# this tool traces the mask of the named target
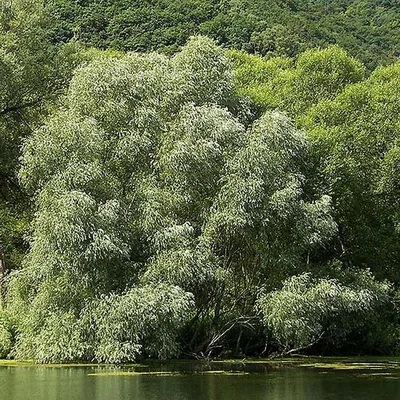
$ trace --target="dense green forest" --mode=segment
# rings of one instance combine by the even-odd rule
[[[327,46],[336,43],[361,60],[371,69],[395,60],[400,54],[400,23],[399,12],[400,4],[398,0],[201,0],[146,0],[142,1],[112,0],[48,0],[46,10],[56,21],[49,32],[54,43],[65,42],[73,38],[98,48],[106,49],[110,48],[127,51],[147,51],[160,50],[169,54],[178,50],[191,35],[199,34],[206,35],[216,40],[218,44],[269,57],[285,55],[291,57],[310,48]]]
[[[399,5],[397,1],[262,1],[230,0],[144,1],[12,0],[2,2],[0,18],[0,232],[1,262],[0,357],[33,358],[39,362],[80,361],[128,362],[142,358],[285,355],[296,353],[325,354],[398,354],[400,350],[400,118]]]

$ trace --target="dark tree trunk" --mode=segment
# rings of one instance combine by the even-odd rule
[[[4,253],[0,247],[0,294],[1,300],[0,298],[1,303],[1,307],[5,307],[6,302],[5,289],[5,283],[6,269]]]

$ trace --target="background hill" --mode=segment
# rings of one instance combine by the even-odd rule
[[[330,0],[183,0],[178,2],[173,0],[150,0],[138,1],[116,0],[48,0],[47,11],[55,20],[55,25],[51,27],[51,39],[56,42],[67,41],[74,37],[85,43],[100,48],[111,48],[119,50],[149,51],[158,49],[164,52],[174,52],[187,41],[188,37],[195,34],[204,34],[216,40],[219,44],[263,55],[280,55],[293,56],[311,47],[325,47],[330,44],[337,44],[362,61],[371,69],[380,64],[386,64],[399,56],[400,28],[400,4],[398,0]]]

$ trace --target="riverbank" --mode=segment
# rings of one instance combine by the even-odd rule
[[[28,367],[59,368],[88,367],[93,368],[98,367],[109,368],[128,369],[140,373],[162,371],[164,372],[170,370],[171,372],[179,370],[188,371],[210,371],[229,370],[236,371],[252,369],[258,370],[261,367],[269,368],[292,367],[311,368],[335,370],[358,370],[356,369],[369,370],[400,369],[400,357],[365,356],[349,357],[321,357],[314,356],[310,357],[296,357],[272,359],[264,358],[255,358],[216,360],[188,360],[176,359],[163,361],[157,360],[148,360],[137,363],[117,364],[95,363],[86,362],[78,363],[38,364],[33,360],[0,360],[0,367]]]

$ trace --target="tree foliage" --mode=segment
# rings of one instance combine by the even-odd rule
[[[382,63],[386,64],[399,57],[399,13],[397,0],[375,0],[371,1],[355,0],[314,1],[294,0],[183,0],[178,3],[170,0],[131,2],[123,0],[97,1],[47,0],[45,9],[55,20],[49,28],[49,34],[54,42],[67,41],[74,37],[92,46],[122,50],[149,51],[159,49],[166,53],[176,52],[186,41],[190,35],[203,34],[214,38],[219,44],[268,57],[283,56],[292,57],[310,48],[321,47],[337,44],[362,60],[372,69]]]
[[[10,311],[17,319],[18,338],[14,352],[19,357],[33,357],[41,361],[89,359],[117,362],[135,360],[140,353],[164,357],[176,354],[179,348],[176,338],[181,328],[194,329],[189,320],[196,309],[202,325],[208,326],[208,345],[227,323],[253,315],[255,300],[261,286],[292,274],[304,263],[307,252],[330,240],[337,227],[330,215],[330,198],[305,200],[303,188],[306,179],[303,172],[307,156],[307,140],[285,116],[276,112],[264,114],[259,120],[249,124],[251,112],[235,93],[232,69],[224,53],[209,40],[201,37],[191,40],[182,52],[171,58],[155,54],[143,55],[132,53],[125,56],[100,58],[77,70],[62,106],[25,144],[21,181],[35,195],[37,211],[31,249],[23,270],[14,274],[9,293]],[[193,337],[194,344],[199,345],[200,338]]]
[[[285,110],[293,117],[298,117],[302,115],[313,106],[324,100],[334,99],[347,85],[361,81],[365,75],[365,67],[358,61],[350,56],[342,49],[336,46],[332,46],[325,49],[317,50],[309,50],[299,55],[296,59],[281,57],[267,59],[248,54],[242,51],[231,51],[230,55],[235,65],[236,80],[239,93],[251,97],[260,110],[272,109]]]
[[[0,91],[0,216],[2,223],[0,227],[0,238],[7,256],[7,266],[12,269],[20,266],[23,255],[27,249],[22,236],[28,231],[28,223],[31,217],[29,200],[19,184],[18,175],[20,152],[23,138],[29,136],[43,121],[49,106],[54,103],[67,84],[75,67],[84,56],[79,55],[80,47],[73,43],[58,45],[52,44],[47,37],[47,28],[51,21],[46,15],[40,2],[34,1],[17,0],[2,2],[0,13],[0,70],[1,74]]]
[[[319,185],[328,189],[334,200],[340,226],[341,251],[343,260],[361,266],[369,266],[377,273],[399,283],[396,265],[400,258],[398,242],[398,198],[395,194],[398,182],[396,177],[398,136],[400,119],[398,114],[400,65],[398,64],[378,69],[366,80],[346,87],[344,91],[333,100],[324,101],[312,108],[304,120],[304,126],[308,127],[316,159],[323,183]]]
[[[339,234],[331,254],[350,265],[369,267],[379,276],[398,282],[397,264],[399,260],[398,231],[398,202],[396,192],[398,185],[396,174],[398,166],[398,132],[399,120],[397,111],[399,80],[399,64],[378,68],[367,78],[362,64],[350,57],[341,48],[332,47],[322,50],[308,50],[295,60],[286,58],[272,58],[268,60],[241,52],[234,51],[229,53],[235,65],[235,77],[239,93],[250,96],[260,113],[270,109],[284,110],[295,119],[297,127],[305,129],[311,144],[310,151],[312,162],[310,183],[307,188],[311,193],[328,194],[332,197],[335,219],[339,225]]]
[[[0,245],[5,252],[7,286],[1,275],[0,357],[34,358],[41,362],[87,360],[124,363],[142,357],[207,356],[230,354],[241,355],[303,351],[396,353],[398,346],[399,235],[400,231],[399,64],[377,67],[398,59],[398,8],[395,0],[273,1],[226,0],[144,1],[13,0],[2,3],[0,14]],[[187,38],[198,31],[214,38],[223,48],[204,36]]]
[[[371,274],[359,271],[352,274],[351,281],[347,286],[334,279],[313,279],[309,273],[304,273],[290,278],[283,282],[283,287],[279,290],[273,291],[259,298],[258,305],[266,325],[271,328],[272,333],[281,343],[284,352],[298,352],[317,343],[323,339],[339,342],[348,334],[360,325],[364,326],[371,322],[377,309],[388,301],[389,289],[388,284],[376,282]]]

